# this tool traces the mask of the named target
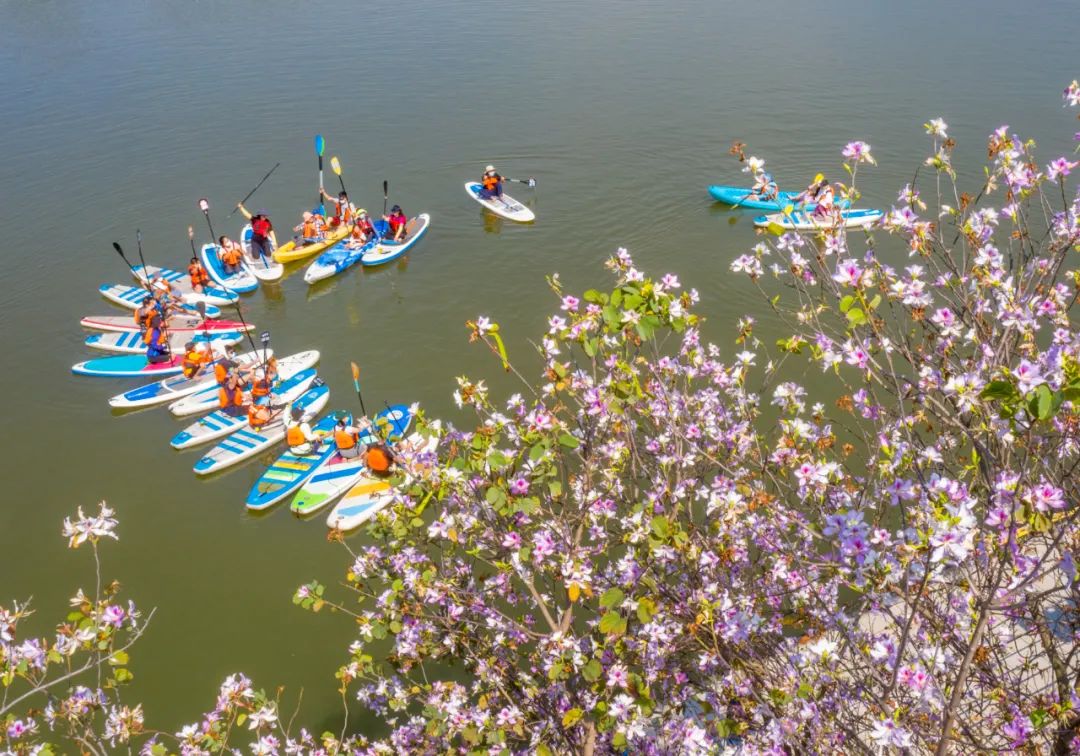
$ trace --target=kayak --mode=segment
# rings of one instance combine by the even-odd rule
[[[125,332],[99,333],[88,336],[84,342],[87,347],[110,352],[123,353],[145,353],[146,347],[141,333],[135,331]],[[172,334],[169,340],[170,349],[175,352],[183,350],[189,341],[208,343],[216,347],[235,344],[243,339],[241,332],[229,331],[215,332],[206,333]]]
[[[360,261],[363,254],[373,248],[378,241],[378,235],[362,245],[352,248],[348,246],[350,240],[344,240],[325,251],[306,269],[304,276],[304,281],[310,285],[338,274],[351,267]]]
[[[190,379],[181,375],[175,376],[136,388],[113,397],[109,401],[110,406],[117,409],[132,409],[151,406],[172,401],[209,387],[216,388],[216,380],[212,369],[205,368],[202,372]],[[262,359],[262,353],[251,352],[239,355],[235,359],[240,365],[250,365]]]
[[[426,232],[430,224],[430,216],[425,212],[407,221],[405,236],[399,241],[395,241],[384,239],[380,241],[370,250],[364,253],[359,260],[363,266],[373,266],[388,263],[399,258],[407,252],[409,248],[419,241]]]
[[[275,281],[280,279],[284,272],[284,266],[271,258],[267,259],[260,255],[253,255],[251,242],[252,232],[251,224],[246,224],[240,234],[240,242],[250,271],[256,278],[262,281]],[[270,237],[272,247],[277,248],[276,235],[271,230]]]
[[[238,271],[230,274],[225,272],[224,265],[220,259],[220,247],[215,244],[204,244],[200,252],[200,256],[209,276],[220,285],[235,292],[246,293],[258,289],[258,281],[252,272],[246,259],[241,260]]]
[[[235,415],[229,414],[220,409],[200,419],[177,434],[171,439],[170,444],[174,449],[185,449],[215,440],[229,434],[245,425],[247,421],[246,413]],[[269,402],[272,408],[281,407],[295,400],[310,388],[317,376],[315,368],[308,368],[299,372],[275,386]],[[266,403],[266,397],[259,397],[259,403]]]
[[[234,292],[216,286],[204,286],[202,292],[195,292],[191,284],[187,273],[161,267],[149,265],[145,266],[139,265],[133,267],[132,272],[136,279],[143,285],[149,284],[149,280],[156,276],[161,278],[168,283],[170,287],[182,293],[185,301],[192,302],[205,301],[210,304],[223,305],[235,303],[238,299],[238,295]]]
[[[274,259],[281,264],[303,259],[322,252],[342,240],[350,233],[352,228],[352,224],[342,224],[330,231],[324,239],[318,242],[305,245],[297,246],[296,241],[290,241],[276,249],[274,253]]]
[[[219,406],[217,385],[211,385],[176,401],[169,405],[168,409],[174,416],[183,417],[210,411]],[[316,350],[309,350],[281,358],[278,362],[278,372],[279,380],[286,380],[300,371],[313,367],[319,361],[320,353]],[[261,366],[256,372],[261,375]],[[255,362],[262,363],[261,357]]]
[[[363,454],[349,459],[335,452],[315,471],[292,500],[289,509],[300,517],[312,514],[331,502],[354,486],[366,469]],[[406,405],[395,405],[377,414],[375,420],[377,425],[381,419],[392,423],[396,435],[400,437],[406,432],[413,419]],[[361,447],[377,441],[377,437],[368,429],[360,435],[358,443]]]
[[[389,504],[393,498],[393,490],[389,479],[363,473],[354,485],[335,506],[327,518],[327,526],[338,530],[349,531],[359,527]],[[423,452],[433,452],[438,443],[438,436],[426,438],[415,432],[406,440]]]
[[[798,192],[778,192],[777,199],[769,199],[752,196],[753,190],[749,188],[723,185],[712,185],[708,187],[709,194],[716,200],[733,206],[754,209],[781,212],[789,205],[794,205],[807,209],[813,209],[815,204],[804,205],[797,202]],[[848,200],[838,200],[835,204],[847,207]]]
[[[874,224],[884,215],[883,211],[872,209],[851,209],[831,213],[821,218],[815,218],[810,214],[797,210],[787,215],[779,213],[755,217],[753,221],[755,226],[764,227],[775,224],[785,229],[817,231],[842,227],[846,228],[863,227]]]
[[[502,217],[517,222],[530,222],[536,219],[533,211],[508,195],[504,193],[500,199],[485,199],[480,194],[481,186],[480,182],[465,182],[465,188],[470,196],[490,211]]]
[[[284,417],[279,416],[257,430],[243,428],[234,432],[220,442],[194,464],[193,471],[201,476],[209,475],[237,464],[258,454],[284,439],[286,432],[286,422]],[[325,407],[329,397],[329,390],[324,384],[310,389],[297,399],[293,406],[302,410],[304,419],[310,419]]]
[[[144,299],[149,295],[146,289],[142,287],[119,284],[104,284],[99,287],[99,292],[107,299],[114,303],[132,310],[137,310],[141,305]],[[179,303],[180,307],[195,314],[199,313],[194,303],[199,300],[188,299],[185,294],[183,299]],[[220,309],[212,303],[206,302],[206,313],[207,317],[215,318],[221,315]]]
[[[289,451],[284,452],[260,477],[251,488],[246,499],[246,507],[250,510],[256,511],[265,509],[280,501],[300,487],[325,460],[336,454],[336,446],[332,437],[332,432],[337,420],[333,412],[311,427],[314,434],[329,435],[309,454],[297,455]],[[348,424],[352,422],[352,415],[346,412]]]
[[[174,314],[167,319],[167,328],[172,334],[185,333],[198,333],[218,331],[238,331],[253,330],[255,326],[237,321],[205,319],[198,315]],[[86,316],[80,320],[80,325],[89,329],[112,332],[140,332],[139,325],[129,316],[104,315],[106,316]]]
[[[78,363],[70,368],[75,375],[99,377],[130,377],[174,375],[182,371],[183,354],[174,355],[169,361],[151,364],[144,355],[132,354],[123,354],[93,359]]]

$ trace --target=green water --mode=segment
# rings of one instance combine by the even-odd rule
[[[309,291],[298,264],[280,286],[244,297],[245,317],[271,332],[279,354],[317,347],[334,407],[355,408],[347,362],[362,364],[366,402],[418,401],[432,414],[467,422],[450,401],[456,375],[486,376],[496,390],[513,388],[483,348],[468,345],[464,321],[484,313],[501,323],[512,356],[523,356],[556,305],[543,276],[558,271],[570,289],[608,283],[600,262],[623,244],[650,273],[673,272],[702,292],[707,337],[730,345],[729,322],[746,311],[766,317],[754,290],[727,272],[730,259],[754,243],[750,215],[713,205],[704,186],[742,181],[726,150],[735,138],[766,159],[781,184],[803,186],[819,169],[839,179],[839,150],[849,139],[866,139],[881,164],[863,182],[868,201],[887,206],[924,154],[923,121],[943,115],[958,143],[956,162],[975,168],[985,156],[985,135],[1002,122],[1041,141],[1046,161],[1064,151],[1077,122],[1060,105],[1059,90],[1080,72],[1070,34],[1080,23],[1076,2],[891,3],[547,2],[310,3],[0,0],[0,220],[5,246],[0,308],[6,435],[0,469],[8,491],[0,511],[0,600],[34,595],[40,628],[66,611],[66,595],[89,582],[87,554],[67,551],[59,534],[62,517],[105,498],[121,517],[121,541],[105,549],[105,576],[119,578],[143,607],[157,606],[155,624],[134,655],[134,698],[145,701],[151,721],[172,727],[210,707],[222,676],[243,669],[261,685],[304,690],[303,722],[317,729],[340,721],[332,673],[344,658],[351,631],[347,620],[302,613],[289,603],[294,587],[314,577],[333,583],[348,561],[340,546],[326,543],[323,517],[300,523],[282,509],[250,517],[241,503],[263,465],[255,461],[206,482],[190,473],[199,452],[175,453],[166,442],[183,425],[160,409],[114,418],[105,400],[137,382],[71,377],[69,365],[88,357],[77,322],[85,314],[121,314],[94,291],[100,283],[130,281],[109,244],[118,239],[133,253],[135,227],[142,229],[148,262],[181,266],[188,256],[186,226],[206,233],[194,202],[208,196],[219,233],[237,234],[241,225],[224,214],[277,160],[282,166],[249,204],[267,208],[282,229],[315,197],[314,133],[326,135],[327,153],[340,156],[351,196],[369,209],[381,209],[381,181],[390,179],[391,201],[432,216],[432,230],[406,261],[373,270],[356,270]],[[533,226],[517,226],[487,217],[461,187],[490,161],[508,176],[536,176],[538,189],[513,188],[540,216]]]

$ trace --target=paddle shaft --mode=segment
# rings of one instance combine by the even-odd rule
[[[383,212],[383,216],[385,216],[387,211],[388,193],[388,180],[384,180],[383,183],[384,203]]]
[[[148,280],[137,274],[134,268],[128,260],[118,242],[113,242],[113,247],[119,255],[135,277],[142,285],[146,289],[148,293],[152,293]]]
[[[216,246],[218,243],[217,238],[213,229],[211,221],[209,216],[209,212],[208,208],[202,211],[206,220],[211,237],[211,244]]]
[[[239,202],[237,207],[232,210],[226,218],[230,218],[239,208],[239,206],[244,204],[262,185],[279,166],[281,162],[278,162],[242,200]]]

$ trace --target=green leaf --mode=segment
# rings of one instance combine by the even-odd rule
[[[607,303],[608,297],[607,295],[595,289],[590,289],[584,292],[583,298],[587,302],[603,305]]]
[[[541,743],[537,745],[535,752],[536,756],[553,756],[551,749],[545,744]]]
[[[774,235],[779,236],[783,235],[786,230],[783,226],[779,224],[774,222],[770,222],[767,226],[767,230]]]
[[[624,592],[616,586],[604,592],[600,599],[600,605],[605,608],[609,608],[616,607],[622,603],[624,599]]]
[[[562,483],[557,480],[553,480],[549,481],[548,485],[551,496],[556,498],[562,495]]]
[[[656,612],[655,603],[650,599],[646,597],[639,600],[637,606],[636,613],[639,621],[643,624],[649,623]]]
[[[853,307],[847,311],[846,316],[850,326],[855,327],[866,323],[867,319],[863,310],[857,307]]]
[[[109,662],[111,665],[122,666],[129,663],[129,655],[123,651],[117,651],[110,657]]]
[[[994,399],[1002,401],[1006,401],[1016,398],[1018,394],[1017,390],[1012,382],[1004,380],[996,380],[990,382],[980,393],[980,397],[984,399]]]
[[[591,659],[582,669],[582,675],[588,682],[594,682],[599,679],[602,673],[602,666],[599,661],[595,659]]]
[[[599,630],[603,633],[611,635],[621,634],[625,632],[627,624],[626,619],[616,612],[606,612],[601,618],[599,625]]]
[[[1060,400],[1055,401],[1055,397],[1049,386],[1044,383],[1035,388],[1029,395],[1028,404],[1029,415],[1037,419],[1043,421],[1052,417],[1057,408],[1060,404]]]
[[[247,713],[241,713],[237,718],[237,726],[242,726],[247,719]]]
[[[584,339],[582,343],[582,347],[586,355],[590,357],[594,357],[596,353],[598,345],[598,340],[594,338]]]
[[[534,445],[530,450],[529,455],[530,461],[535,462],[539,460],[544,455],[547,450],[547,446],[542,442]]]
[[[568,433],[562,433],[558,439],[559,444],[565,447],[572,449],[576,448],[580,445],[580,441],[575,437]]]
[[[869,305],[869,309],[873,310],[878,308],[882,300],[881,294],[876,294],[870,302]]]
[[[579,708],[572,708],[563,715],[562,724],[564,728],[572,728],[583,716],[584,712]]]
[[[666,539],[670,532],[670,524],[666,517],[659,515],[652,518],[651,525],[651,529],[654,535],[659,539]]]
[[[846,295],[840,300],[839,307],[841,313],[847,313],[854,303],[856,298],[852,295]]]

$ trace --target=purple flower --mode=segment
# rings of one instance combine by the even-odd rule
[[[120,627],[126,617],[126,613],[121,607],[114,605],[109,605],[104,611],[102,615],[102,621],[115,627]]]
[[[522,496],[528,493],[529,489],[529,482],[523,478],[517,478],[510,484],[510,491],[513,495]]]
[[[845,159],[874,164],[876,162],[872,156],[870,151],[871,149],[870,145],[862,141],[855,141],[847,144],[842,151],[842,155]]]
[[[1025,744],[1032,731],[1028,718],[1016,711],[1012,720],[1005,724],[1002,729],[1003,734],[1010,739],[1010,748],[1019,748]]]

